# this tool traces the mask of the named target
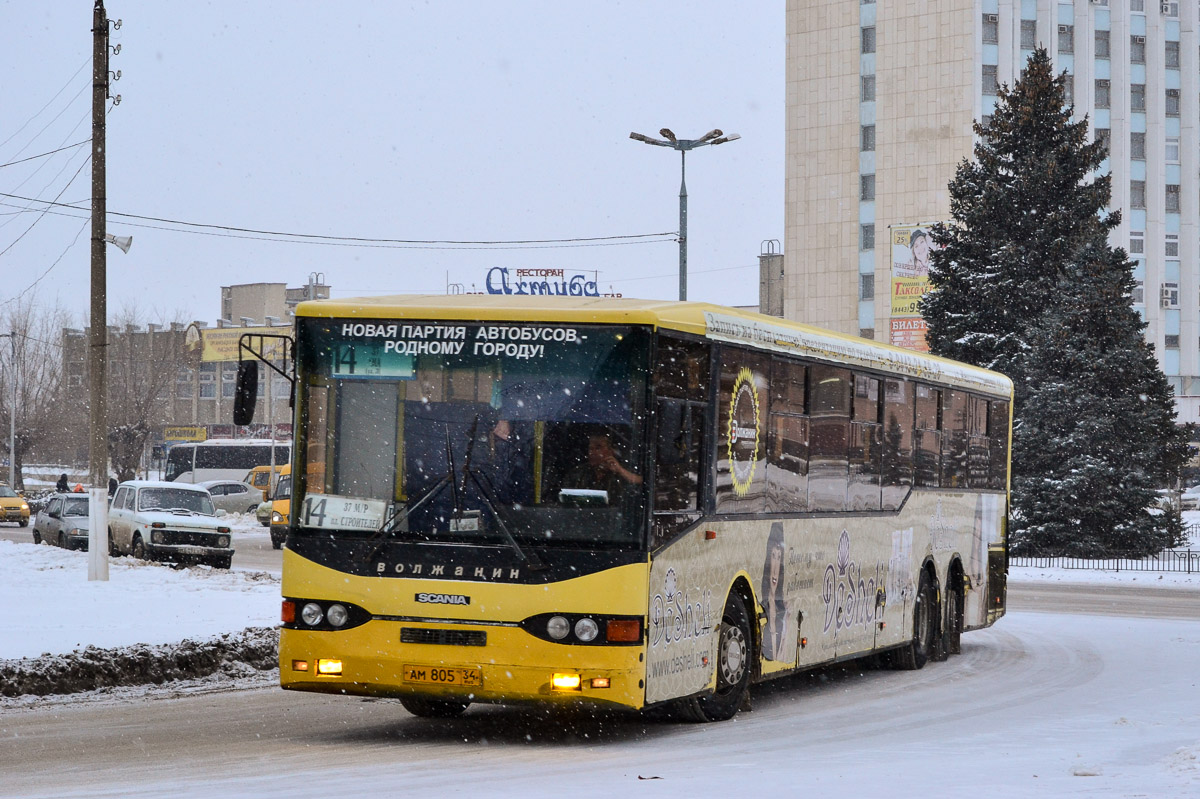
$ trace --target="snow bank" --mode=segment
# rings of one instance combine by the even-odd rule
[[[90,646],[107,649],[142,644],[166,644],[210,637],[254,627],[274,627],[278,621],[280,598],[279,578],[264,572],[214,570],[203,565],[182,569],[125,558],[111,558],[109,582],[87,581],[87,553],[72,552],[44,545],[24,544],[0,540],[0,607],[10,609],[0,627],[0,660],[35,657],[44,654],[64,654]]]
[[[1010,583],[1031,582],[1051,582],[1081,584],[1118,584],[1142,586],[1159,586],[1179,588],[1200,588],[1200,573],[1137,571],[1124,570],[1118,571],[1113,570],[1018,567],[1010,567],[1008,579]]]
[[[278,630],[270,628],[252,628],[240,633],[224,635],[212,639],[153,646],[142,644],[113,650],[90,647],[65,655],[46,655],[41,657],[15,660],[0,660],[0,696],[9,697],[28,695],[71,694],[125,686],[158,685],[171,681],[187,680],[219,674],[231,677],[241,677],[251,670],[268,671],[277,668]]]

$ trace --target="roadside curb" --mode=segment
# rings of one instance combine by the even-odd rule
[[[260,671],[277,669],[279,629],[268,627],[252,627],[237,633],[229,633],[207,639],[188,640],[174,644],[153,645],[141,644],[113,649],[103,649],[92,646],[66,654],[7,660],[0,660],[0,696],[72,694],[103,688],[136,686],[203,677],[222,672],[233,674],[244,673],[247,667]]]

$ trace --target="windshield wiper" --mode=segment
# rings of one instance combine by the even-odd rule
[[[517,554],[520,560],[524,561],[531,570],[538,571],[545,570],[549,566],[531,549],[527,552],[519,543],[506,524],[500,510],[501,504],[496,501],[491,492],[490,488],[484,485],[484,481],[480,480],[476,472],[465,467],[464,482],[468,475],[478,488],[484,502],[488,507],[509,544]]]
[[[369,560],[377,554],[384,541],[390,534],[395,524],[402,523],[411,514],[431,500],[452,482],[452,475],[446,474],[416,502],[410,506],[403,506],[393,511],[367,541],[367,548],[361,558],[362,562]]]

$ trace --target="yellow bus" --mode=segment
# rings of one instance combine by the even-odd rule
[[[769,317],[706,304],[577,297],[456,295],[386,297],[301,303],[296,310],[294,496],[284,555],[280,676],[283,689],[396,698],[417,716],[457,716],[472,703],[585,702],[636,709],[663,708],[695,721],[721,721],[737,713],[755,682],[837,661],[870,656],[907,670],[959,651],[960,633],[989,626],[1004,613],[1012,384],[1007,378],[981,369]],[[251,408],[258,365],[247,361],[245,386]]]

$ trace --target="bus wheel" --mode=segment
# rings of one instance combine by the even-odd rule
[[[934,591],[927,572],[922,570],[914,604],[913,638],[909,643],[897,651],[894,660],[896,667],[903,670],[914,670],[922,668],[929,659],[934,643],[936,621]]]
[[[683,717],[695,722],[711,722],[727,720],[735,715],[745,699],[750,679],[753,650],[750,623],[744,602],[738,595],[734,594],[727,599],[721,622],[716,664],[717,678],[716,690],[711,695],[683,700],[679,708]]]
[[[962,598],[956,587],[952,586],[946,593],[946,625],[943,640],[944,649],[947,655],[961,654],[962,606]],[[961,578],[954,582],[961,583]]]
[[[462,715],[470,704],[466,701],[433,699],[406,696],[399,699],[403,707],[413,715],[424,718],[453,718]]]

